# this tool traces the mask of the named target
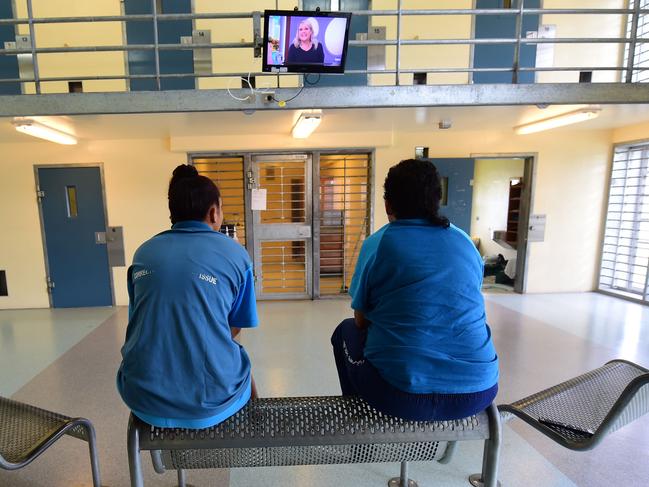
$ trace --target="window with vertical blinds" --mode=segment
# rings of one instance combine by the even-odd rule
[[[599,289],[628,296],[646,301],[648,292],[649,246],[649,185],[647,179],[649,168],[649,142],[642,144],[616,147],[614,157],[611,176],[609,199],[602,254]]]
[[[634,56],[634,68],[649,68],[649,43],[640,42],[635,45]],[[645,14],[639,14],[636,35],[637,39],[645,39],[649,38],[649,15]],[[634,69],[632,76],[632,82],[645,82],[649,81],[649,70],[640,70]],[[649,9],[649,0],[629,0],[629,9],[634,9],[637,1],[639,1],[641,10]],[[631,38],[633,33],[632,30],[632,24],[633,16],[629,14],[627,24],[627,38]],[[624,58],[626,62],[625,66],[628,66],[629,52],[629,44],[626,44]]]

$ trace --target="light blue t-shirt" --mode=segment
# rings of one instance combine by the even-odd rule
[[[117,375],[117,387],[124,401],[140,419],[159,427],[205,428],[223,421],[243,407],[251,396],[250,360],[244,348],[232,339],[230,327],[255,327],[258,323],[251,261],[245,249],[234,240],[198,221],[183,221],[145,242],[136,252],[128,272],[129,318],[125,343],[121,351],[123,360]]]
[[[463,231],[453,225],[447,228],[432,225],[426,220],[396,220],[386,225],[365,240],[360,253],[350,288],[353,309],[361,311],[370,322],[364,354],[386,381],[400,390],[412,393],[467,393],[483,391],[495,385],[498,380],[498,360],[486,320],[484,304],[481,288],[483,277],[483,262],[473,243]]]

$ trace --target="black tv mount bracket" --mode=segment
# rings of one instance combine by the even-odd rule
[[[321,9],[318,5],[315,10],[316,12],[320,12],[321,10]],[[298,7],[296,5],[293,10],[295,11],[299,11]]]

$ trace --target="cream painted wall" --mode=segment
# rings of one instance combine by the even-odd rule
[[[401,35],[403,39],[469,39],[472,35],[472,18],[466,15],[456,16],[402,16]],[[470,46],[465,45],[437,46],[402,46],[400,56],[400,69],[432,68],[468,68],[470,61]],[[424,9],[473,9],[473,0],[440,0],[433,2],[426,0],[402,0],[402,8],[407,10]],[[467,84],[469,79],[468,73],[445,73],[443,74],[428,74],[427,78],[428,84]],[[393,17],[376,16],[371,18],[371,26],[386,26],[386,39],[397,39],[397,19]],[[370,75],[371,85],[395,85],[395,74]],[[396,0],[372,0],[372,10],[395,10],[398,6]],[[386,47],[386,69],[396,69],[396,47]],[[413,74],[401,74],[400,84],[411,85],[413,81]]]
[[[627,17],[623,15],[601,15],[546,15],[542,16],[541,24],[551,24],[556,25],[556,38],[617,38],[626,37],[626,27]],[[624,53],[624,46],[620,44],[555,44],[554,49],[554,66],[613,67],[622,65]],[[629,0],[574,0],[570,1],[560,0],[543,0],[543,8],[574,8],[621,9],[626,8]],[[537,74],[537,81],[545,83],[550,82],[579,82],[579,72],[547,72]],[[620,80],[621,73],[609,71],[594,71],[593,76],[593,82],[615,82]]]
[[[527,136],[515,136],[509,131],[483,131],[472,132],[439,131],[416,133],[361,133],[327,134],[315,132],[307,141],[298,141],[287,136],[263,136],[253,139],[246,135],[211,138],[187,137],[170,139],[171,148],[182,153],[193,150],[208,150],[275,149],[325,147],[376,147],[375,192],[375,230],[386,223],[387,219],[382,209],[382,184],[390,166],[402,159],[412,157],[415,146],[429,146],[431,157],[466,157],[472,155],[538,153],[535,181],[535,194],[532,206],[532,213],[546,214],[548,218],[545,242],[531,244],[529,256],[528,292],[574,292],[594,289],[610,156],[611,131],[553,131]]]
[[[41,77],[66,77],[73,81],[76,76],[120,76],[125,74],[125,60],[123,52],[82,52],[78,53],[59,53],[39,54],[37,58]],[[118,22],[100,22],[96,23],[52,24],[35,24],[36,43],[38,47],[106,46],[123,44],[122,24]],[[97,16],[121,15],[121,8],[119,0],[94,0],[85,2],[68,0],[64,1],[32,0],[34,17],[54,17]],[[83,85],[85,92],[125,91],[126,86],[125,80],[84,80]],[[41,83],[42,93],[68,93],[67,81]],[[15,15],[20,18],[27,18],[27,5],[25,0],[15,0]],[[35,93],[34,83],[25,83],[25,93]],[[29,34],[28,25],[20,25],[19,34]]]
[[[394,146],[377,150],[376,182],[380,186],[390,165],[413,154],[415,146],[429,146],[431,157],[466,157],[472,155],[537,153],[537,158],[531,213],[547,215],[545,242],[531,243],[528,258],[527,292],[580,292],[594,289],[595,285],[610,156],[611,131],[553,131],[527,136],[515,136],[509,131],[485,131],[456,132],[396,133]],[[374,221],[377,228],[386,222],[385,216],[378,210]],[[381,192],[378,186],[374,205],[381,205]]]
[[[613,143],[624,143],[641,141],[645,141],[649,140],[649,123],[643,123],[620,128],[613,131]]]
[[[473,183],[473,196],[471,212],[471,237],[480,237],[480,251],[483,256],[502,254],[508,260],[516,256],[518,251],[504,248],[492,240],[493,230],[506,230],[508,212],[510,179],[515,178],[521,178],[524,173],[524,159],[476,159]]]
[[[169,151],[167,140],[139,140],[135,141],[106,141],[86,142],[72,147],[43,142],[2,144],[0,150],[3,155],[0,178],[3,182],[0,194],[0,223],[3,229],[3,236],[0,240],[0,268],[7,270],[9,297],[0,297],[0,308],[32,308],[49,306],[45,284],[46,276],[39,215],[35,192],[34,164],[103,163],[109,225],[124,226],[127,259],[131,259],[136,248],[146,239],[169,226],[166,196],[166,187],[173,167],[184,160],[182,156]],[[128,300],[126,289],[126,268],[116,268],[113,274],[117,304],[126,304]]]
[[[382,184],[389,167],[400,160],[413,156],[415,146],[428,146],[432,157],[462,157],[500,153],[538,153],[532,213],[547,214],[546,242],[531,244],[529,255],[528,292],[576,292],[594,289],[611,145],[612,131],[556,131],[530,136],[515,136],[509,131],[484,131],[479,132],[441,131],[415,133],[385,132],[341,134],[317,132],[307,141],[297,141],[289,136],[254,136],[188,137],[167,139],[82,142],[77,147],[65,147],[43,142],[0,144],[3,161],[0,165],[0,179],[4,183],[0,196],[0,226],[4,230],[0,243],[0,269],[6,269],[10,297],[0,297],[0,308],[46,307],[45,271],[37,205],[34,193],[33,164],[103,162],[109,224],[124,226],[127,262],[140,243],[169,225],[165,195],[169,176],[174,166],[186,160],[186,151],[213,150],[217,151],[304,148],[376,147],[375,188],[375,229],[387,222],[382,207]],[[117,304],[126,304],[125,267],[114,271]]]

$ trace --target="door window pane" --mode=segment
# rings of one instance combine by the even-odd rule
[[[76,186],[66,186],[66,198],[67,214],[68,218],[77,218],[78,214],[77,193]]]

